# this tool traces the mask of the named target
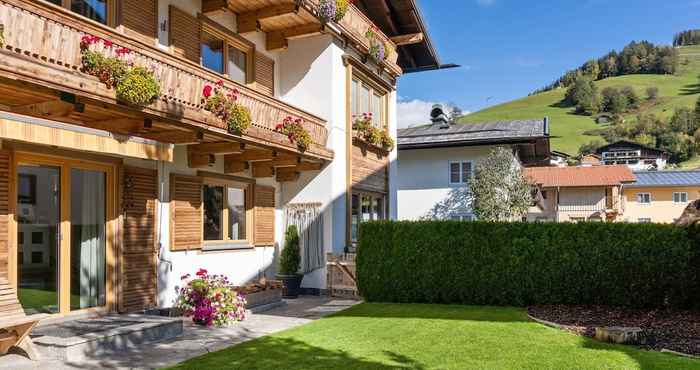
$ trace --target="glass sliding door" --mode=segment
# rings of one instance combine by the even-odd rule
[[[59,268],[60,264],[61,178],[61,167],[39,166],[28,166],[17,166],[17,251],[18,294],[20,302],[27,314],[59,312]]]
[[[71,310],[105,306],[106,302],[106,227],[106,176],[104,172],[76,169],[71,169],[71,216],[70,289],[71,293],[70,306]]]

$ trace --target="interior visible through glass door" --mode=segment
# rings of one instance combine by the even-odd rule
[[[17,218],[18,234],[17,238],[18,250],[17,262],[18,272],[18,293],[20,302],[27,314],[46,313],[59,313],[59,294],[58,283],[59,279],[60,243],[61,187],[60,168],[44,166],[17,166]]]
[[[71,239],[70,306],[71,310],[106,306],[106,212],[106,176],[105,172],[77,169],[71,169]]]

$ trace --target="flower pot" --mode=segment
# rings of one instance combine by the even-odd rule
[[[292,275],[277,275],[277,279],[282,281],[283,285],[283,293],[282,297],[288,299],[294,299],[299,297],[301,291],[300,286],[304,275],[298,274],[294,274]]]

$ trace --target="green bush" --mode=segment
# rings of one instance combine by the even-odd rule
[[[285,236],[285,245],[280,257],[280,268],[279,273],[283,275],[291,275],[298,274],[300,267],[301,261],[299,241],[299,236],[297,228],[295,225],[290,225],[287,229]]]
[[[554,223],[501,223],[444,221],[402,222],[385,221],[361,223],[357,262],[358,289],[367,301],[522,306],[534,304],[598,304],[633,307],[687,307],[700,300],[697,278],[699,257],[697,239],[685,229],[669,225],[611,223],[560,224]]]
[[[160,87],[152,72],[142,67],[135,67],[128,70],[122,79],[117,85],[116,90],[117,98],[122,101],[134,105],[147,105],[152,103],[157,99],[160,94]]]

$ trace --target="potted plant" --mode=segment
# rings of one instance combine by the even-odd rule
[[[297,147],[300,152],[305,152],[308,148],[312,141],[310,134],[306,130],[303,126],[303,118],[294,118],[288,115],[281,123],[276,126],[275,131],[287,136],[291,143],[296,143]]]
[[[277,279],[281,280],[283,284],[283,297],[293,299],[298,297],[300,293],[300,287],[303,275],[299,273],[301,261],[299,242],[299,237],[296,225],[290,225],[287,229],[285,236],[285,246],[281,254],[280,261],[280,267]]]

